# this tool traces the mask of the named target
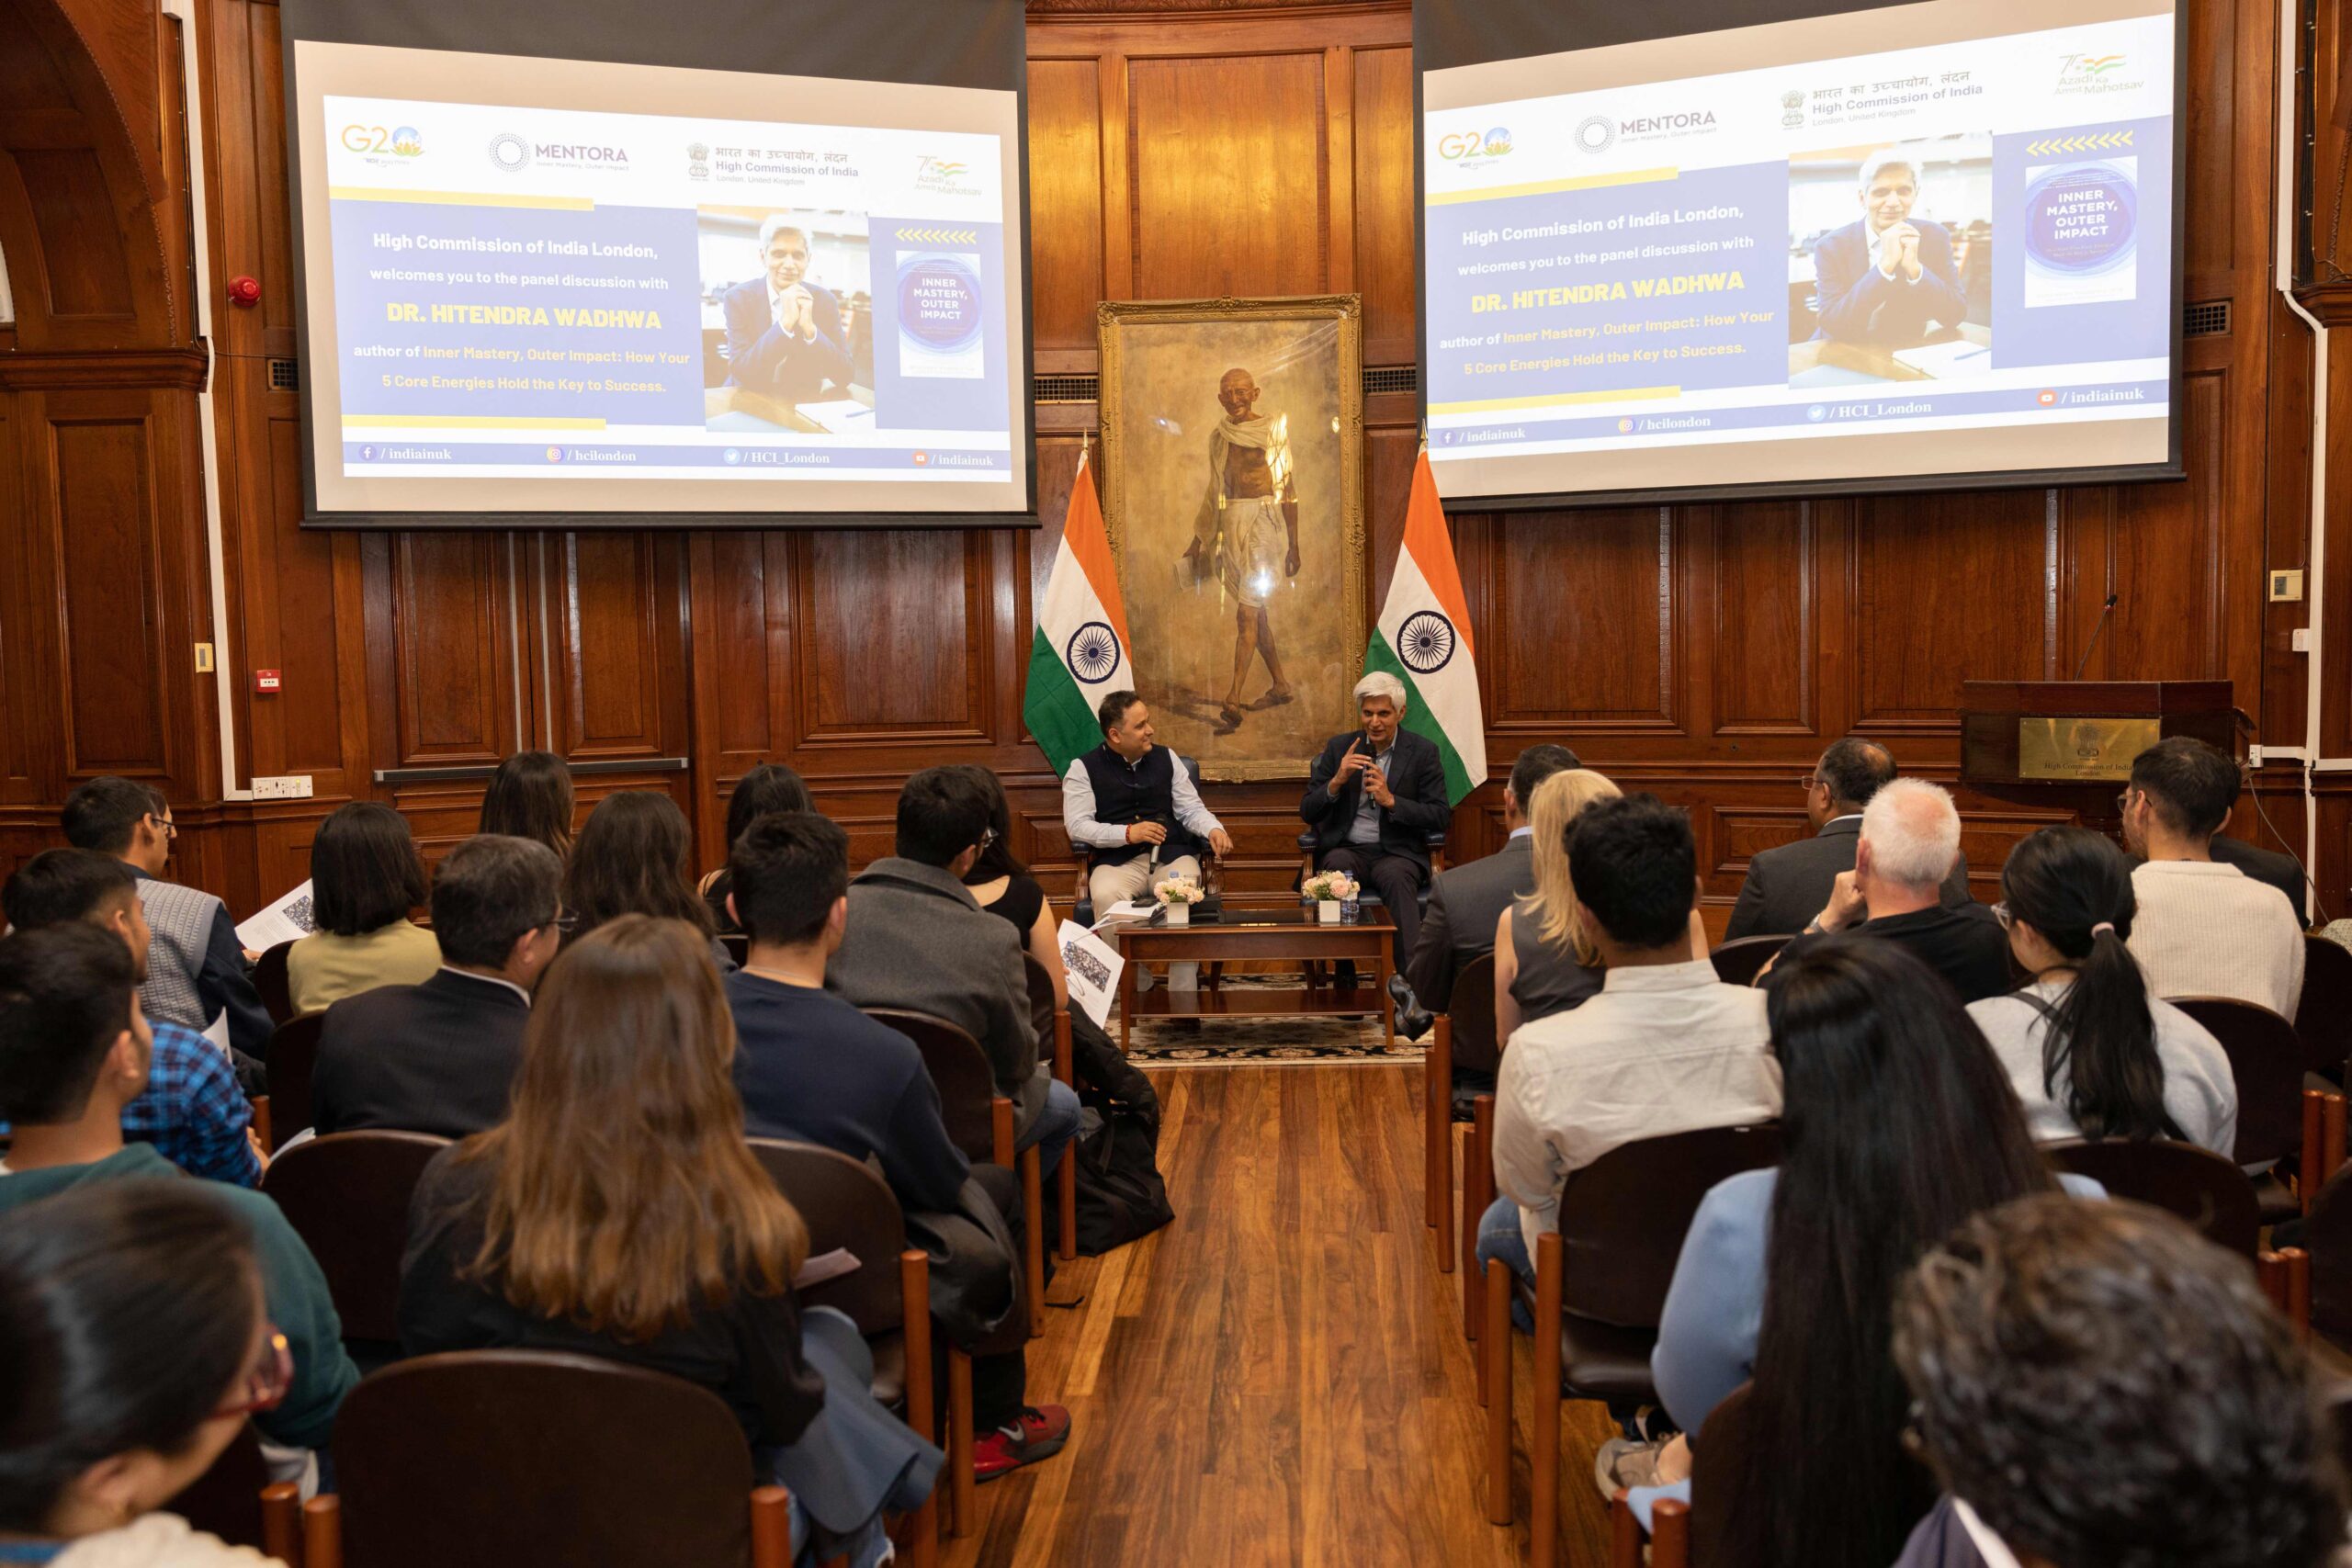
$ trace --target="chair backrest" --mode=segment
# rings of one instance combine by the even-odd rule
[[[942,1102],[943,1116],[950,1139],[971,1161],[985,1163],[994,1158],[992,1101],[996,1093],[991,1067],[979,1043],[959,1026],[922,1012],[894,1009],[866,1009],[866,1015],[909,1037],[916,1044]]]
[[[1625,1327],[1657,1327],[1685,1235],[1701,1201],[1711,1188],[1732,1174],[1778,1164],[1782,1141],[1777,1122],[1688,1132],[1622,1145],[1574,1174],[1565,1186],[1558,1212],[1563,1246],[1564,1308],[1575,1314]]]
[[[2169,1141],[2070,1140],[2046,1146],[2045,1155],[2060,1170],[2098,1179],[2111,1196],[2144,1202],[2179,1216],[2218,1245],[2252,1258],[2257,1250],[2260,1224],[2259,1201],[2252,1183],[2234,1163],[2195,1145]]]
[[[318,1261],[347,1338],[365,1341],[398,1342],[397,1303],[411,1198],[424,1167],[451,1140],[424,1134],[384,1131],[356,1131],[317,1137],[286,1150],[272,1161],[263,1179],[263,1190],[276,1201]]]
[[[1050,1047],[1055,1040],[1057,1006],[1051,975],[1041,961],[1024,947],[1023,956],[1033,1024],[1036,1031],[1042,1046]]]
[[[255,963],[250,976],[256,991],[274,1025],[281,1025],[296,1016],[290,995],[290,985],[288,973],[288,954],[293,943],[291,940],[277,943],[265,950]]]
[[[270,1481],[257,1434],[247,1423],[203,1474],[170,1501],[169,1508],[197,1528],[231,1544],[262,1550],[265,1540],[260,1492]]]
[[[2304,1070],[2341,1076],[2352,1053],[2352,950],[2324,936],[2306,934],[2304,979],[2294,1022],[2303,1046]]]
[[[1453,1065],[1457,1068],[1489,1073],[1498,1071],[1502,1043],[1498,1036],[1495,1002],[1495,959],[1490,952],[1475,958],[1457,973],[1447,1009]]]
[[[2225,998],[2185,997],[2169,999],[2213,1034],[2229,1058],[2239,1100],[2234,1161],[2243,1166],[2282,1157],[2301,1147],[2303,1047],[2290,1021],[2258,1004]]]
[[[324,1011],[294,1017],[277,1026],[264,1050],[268,1075],[272,1135],[277,1146],[313,1123],[312,1086],[315,1064],[325,1016]]]
[[[831,1306],[847,1314],[868,1338],[899,1328],[904,1320],[898,1258],[908,1244],[901,1209],[884,1179],[865,1164],[831,1149],[796,1141],[752,1138],[749,1146],[776,1187],[800,1214],[808,1230],[811,1258],[837,1249],[847,1250],[859,1260],[857,1270],[797,1292],[802,1307]]]
[[[748,934],[738,932],[719,935],[718,939],[722,948],[739,968],[748,964],[750,942]]]
[[[2346,1165],[2330,1178],[2316,1195],[2305,1222],[2301,1243],[2310,1256],[2311,1294],[2310,1326],[2339,1349],[2352,1350],[2352,1165]],[[2352,1416],[2352,1401],[2340,1408]],[[2346,1458],[2352,1461],[2352,1446],[2348,1446]]]
[[[342,1552],[346,1568],[510,1568],[537,1563],[628,1563],[633,1568],[731,1568],[750,1562],[750,1495],[754,1480],[750,1447],[735,1416],[714,1393],[662,1373],[582,1356],[515,1350],[443,1353],[405,1360],[367,1378],[345,1398],[332,1444],[341,1503]]]
[[[1708,956],[1722,983],[1743,986],[1751,985],[1759,972],[1793,937],[1789,934],[1760,934],[1734,940],[1713,949]]]
[[[1746,1382],[1731,1392],[1704,1418],[1691,1443],[1690,1560],[1712,1568],[1743,1568],[1764,1558],[1762,1542],[1736,1538],[1734,1503],[1754,1437],[1749,1416],[1754,1384]]]

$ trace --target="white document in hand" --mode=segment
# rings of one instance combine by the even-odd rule
[[[311,882],[307,880],[237,927],[237,936],[243,948],[257,952],[311,934],[315,930]]]
[[[1115,997],[1125,961],[1114,948],[1073,920],[1063,920],[1057,935],[1066,967],[1070,999],[1100,1028],[1104,1025]]]

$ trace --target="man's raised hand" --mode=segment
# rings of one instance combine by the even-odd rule
[[[1328,794],[1336,797],[1353,777],[1373,765],[1371,756],[1357,750],[1363,743],[1363,737],[1359,734],[1351,743],[1328,787]]]

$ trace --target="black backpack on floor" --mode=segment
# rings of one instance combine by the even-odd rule
[[[1081,1011],[1072,1011],[1073,1066],[1082,1106],[1092,1112],[1068,1156],[1076,1160],[1076,1251],[1096,1257],[1149,1234],[1172,1221],[1173,1213],[1156,1159],[1161,1109],[1150,1082]],[[1050,1198],[1044,1206],[1048,1246],[1059,1243],[1059,1208]]]

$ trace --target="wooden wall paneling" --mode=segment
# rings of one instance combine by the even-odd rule
[[[1498,692],[1487,716],[1488,733],[1513,747],[1562,733],[1590,731],[1624,735],[1679,731],[1676,633],[1679,583],[1678,531],[1667,508],[1649,506],[1556,513],[1509,513],[1496,525],[1499,543],[1487,558],[1487,621],[1479,633],[1480,658],[1495,663]]]
[[[63,773],[57,698],[62,677],[57,664],[54,633],[53,595],[41,591],[50,575],[43,567],[48,552],[40,547],[31,521],[40,505],[33,484],[27,421],[18,414],[20,395],[0,388],[0,808],[58,800]]]
[[[1098,61],[1040,59],[1029,62],[1027,85],[1031,231],[1030,276],[1038,370],[1092,370],[1096,358],[1095,303],[1103,296],[1102,132]]]
[[[552,689],[542,696],[560,753],[574,761],[684,755],[687,725],[681,573],[682,541],[676,536],[641,533],[537,535],[531,539],[536,595],[542,611],[536,630],[548,637]]]
[[[1713,509],[1708,599],[1713,623],[1707,692],[1713,734],[1718,737],[1783,736],[1818,738],[1815,610],[1816,502],[1781,501]]]
[[[794,651],[803,752],[858,747],[909,748],[909,756],[948,743],[978,743],[992,739],[994,662],[988,533],[943,530],[842,531],[797,534],[792,540],[797,592]]]
[[[367,586],[373,767],[381,768],[492,763],[521,747],[537,743],[536,716],[526,706],[518,723],[518,672],[523,637],[514,537],[485,531],[378,534],[365,538],[362,553]]]
[[[1142,299],[1303,295],[1326,292],[1330,242],[1329,149],[1323,57],[1305,52],[1237,57],[1131,59],[1127,66],[1136,296]]]
[[[687,540],[687,573],[695,649],[691,663],[692,716],[689,729],[700,862],[715,865],[723,855],[726,802],[737,781],[756,763],[780,756],[789,750],[794,685],[789,670],[789,536],[781,533],[698,532]]]
[[[1412,167],[1417,155],[1412,115],[1413,74],[1410,48],[1351,49],[1352,97],[1352,212],[1353,289],[1363,295],[1366,365],[1414,364],[1419,355]]]

